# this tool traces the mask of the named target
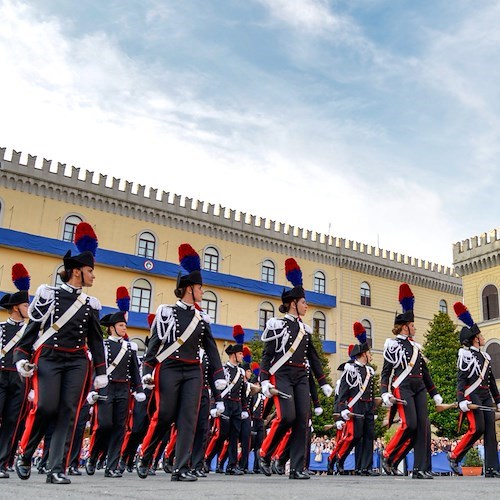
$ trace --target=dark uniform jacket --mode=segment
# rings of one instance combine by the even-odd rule
[[[338,412],[341,413],[342,411],[351,407],[350,402],[353,398],[357,396],[366,380],[368,371],[370,373],[370,377],[360,397],[357,401],[364,403],[372,403],[374,408],[374,372],[372,368],[355,361],[354,362],[345,364],[344,371],[340,380],[338,399]]]
[[[9,318],[7,321],[0,323],[0,347],[3,355],[3,350],[7,345],[15,336],[23,326],[25,321],[17,322]],[[0,370],[16,371],[16,368],[14,360],[14,350],[17,344],[16,344],[4,355],[0,359]]]
[[[137,343],[121,339],[114,337],[110,337],[104,341],[107,363],[108,368],[112,364],[125,344],[127,351],[118,364],[108,376],[110,383],[130,383],[132,391],[137,390],[142,393],[142,384],[139,369],[139,365],[137,355]]]

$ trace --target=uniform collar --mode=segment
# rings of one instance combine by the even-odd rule
[[[285,318],[295,322],[299,321],[300,318],[297,316],[292,315],[291,313],[287,313],[286,315],[285,313]]]
[[[180,300],[178,300],[176,304],[178,306],[185,310],[194,310],[195,308],[194,304],[188,304]]]
[[[26,322],[23,320],[17,321],[9,317],[6,322],[11,325],[21,326]]]
[[[366,365],[360,362],[358,361],[360,360],[356,360],[355,359],[354,364],[356,364],[361,367],[365,367]]]
[[[230,367],[237,368],[238,366],[239,365],[235,365],[229,361],[228,360],[226,364],[230,366]]]
[[[470,350],[471,350],[475,351],[480,352],[480,349],[474,346],[470,346]]]
[[[76,294],[78,295],[82,293],[82,288],[76,288],[72,286],[67,283],[62,283],[64,284],[61,284],[60,288],[70,293]]]
[[[122,343],[123,342],[123,338],[119,337],[112,336],[108,336],[108,340],[111,340],[118,343]]]
[[[409,337],[404,335],[398,334],[396,338],[403,340],[410,340],[410,338]]]

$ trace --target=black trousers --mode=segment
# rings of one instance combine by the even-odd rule
[[[78,468],[80,461],[81,450],[82,446],[84,433],[85,431],[86,425],[90,418],[90,406],[86,400],[83,406],[80,411],[77,421],[75,432],[71,444],[69,454],[69,458],[68,463],[70,467]]]
[[[95,463],[102,452],[107,457],[106,464],[106,469],[113,470],[117,469],[123,439],[125,434],[126,425],[128,414],[130,395],[130,387],[128,383],[124,383],[110,382],[106,388],[99,390],[100,394],[107,396],[107,400],[99,400],[94,406],[95,418],[94,437],[92,446],[90,452],[90,459]]]
[[[241,454],[239,462],[239,468],[243,470],[248,470],[248,460],[250,451],[251,431],[251,418],[241,419],[241,426],[239,439],[240,443],[241,450]]]
[[[146,465],[150,466],[156,449],[166,432],[170,432],[171,423],[178,423],[177,444],[176,442],[174,470],[182,473],[190,470],[190,461],[198,414],[201,394],[202,380],[201,364],[171,363],[167,361],[156,367],[155,375],[155,390],[154,394],[156,405],[156,409],[150,423],[149,429],[142,443],[141,459]]]
[[[84,351],[68,352],[42,348],[41,354],[34,359],[38,367],[33,377],[33,387],[35,392],[34,407],[29,413],[24,433],[21,440],[21,450],[26,464],[30,461],[50,422],[54,422],[54,431],[52,437],[48,459],[52,472],[57,473],[64,472],[66,468],[64,461],[68,443],[72,440],[75,425],[77,410],[81,407],[86,396],[86,389],[85,385],[90,367],[90,363]]]
[[[282,399],[274,395],[274,401],[277,413],[277,417],[273,422],[271,429],[264,440],[261,449],[261,455],[266,461],[270,461],[274,452],[288,430],[292,429],[290,440],[290,469],[300,471],[304,470],[306,452],[308,453],[306,438],[306,434],[310,412],[310,398],[308,377],[305,369],[289,366],[282,366],[270,380],[277,390],[293,395],[288,399]]]
[[[259,462],[258,460],[261,446],[264,439],[265,432],[264,425],[264,421],[261,419],[252,419],[251,436],[251,448],[254,454],[254,465],[253,470],[255,471],[259,470]]]
[[[17,447],[17,440],[19,421],[23,407],[28,385],[25,380],[20,377],[17,371],[5,370],[0,370],[0,471],[8,467],[12,449]]]
[[[393,391],[394,395],[399,399],[403,399],[407,401],[407,406],[398,404],[398,410],[401,420],[400,426],[388,444],[384,452],[384,456],[388,459],[391,464],[396,465],[403,459],[412,448],[414,449],[414,470],[418,470],[425,471],[429,468],[427,447],[429,442],[429,434],[427,399],[427,391],[421,378],[407,378],[398,388]]]
[[[459,442],[453,451],[452,456],[460,461],[480,437],[483,436],[484,448],[484,471],[499,470],[498,447],[495,425],[495,412],[476,410],[471,410],[465,413],[469,425],[469,429]],[[495,408],[489,390],[479,388],[470,395],[470,400],[475,404]]]
[[[203,388],[201,396],[200,405],[193,446],[191,461],[193,469],[201,471],[203,466],[205,452],[208,440],[208,436],[210,408],[210,396],[207,388]]]

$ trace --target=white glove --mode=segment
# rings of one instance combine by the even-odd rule
[[[140,393],[134,393],[134,397],[137,402],[144,402],[146,399],[146,395],[142,392],[138,392]]]
[[[314,409],[314,413],[316,416],[320,416],[323,412],[323,408],[321,407],[315,407]]]
[[[500,403],[498,403],[497,406],[497,410],[500,411]]]
[[[34,400],[35,394],[33,389],[31,389],[28,394],[27,398],[29,402],[33,402]]]
[[[350,420],[350,410],[348,409],[346,409],[341,412],[341,414],[342,418],[347,421]]]
[[[467,400],[464,400],[459,403],[459,407],[462,412],[465,412],[470,411],[470,410],[468,406],[471,402]]]
[[[153,377],[149,374],[145,375],[144,375],[141,380],[143,385],[143,388],[152,390],[154,387],[154,381]]]
[[[336,421],[335,423],[337,430],[342,430],[345,425],[345,422],[341,420]]]
[[[88,395],[86,399],[89,405],[93,405],[97,402],[97,398],[98,394],[96,391],[91,391]]]
[[[217,416],[220,416],[225,411],[225,407],[224,402],[220,401],[218,402],[216,402],[216,406]]]
[[[269,380],[265,380],[261,382],[262,393],[268,398],[272,398],[272,394],[270,393],[270,389],[274,388],[274,387],[270,382]]]
[[[34,368],[26,369],[26,365],[29,364],[29,361],[25,359],[16,362],[16,368],[20,376],[24,378],[28,378],[33,376],[34,372]]]
[[[219,415],[216,408],[214,408],[210,410],[210,414],[212,418],[216,418],[218,415],[219,417]]]
[[[246,411],[242,411],[241,414],[241,419],[244,420],[249,418],[249,413]]]
[[[391,400],[393,397],[392,393],[388,392],[387,392],[383,394],[382,395],[382,399],[385,406],[389,407],[393,406],[393,402]]]
[[[227,381],[224,379],[218,379],[214,381],[215,388],[220,391],[224,390],[227,386]]]
[[[99,375],[95,377],[94,382],[94,388],[97,389],[105,388],[108,384],[109,383],[108,376],[106,375]]]
[[[333,393],[333,389],[329,384],[325,384],[321,386],[321,388],[323,392],[326,397],[330,397]]]
[[[433,396],[433,399],[436,405],[441,405],[443,403],[443,399],[440,394],[435,394],[437,395]]]

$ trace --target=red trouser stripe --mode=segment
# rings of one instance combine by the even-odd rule
[[[280,459],[288,443],[291,434],[291,430],[290,428],[284,436],[276,450],[275,454],[273,458],[278,459]]]
[[[476,433],[476,418],[473,411],[467,411],[466,415],[468,422],[468,430],[461,439],[456,446],[450,456],[455,459],[463,453],[467,449],[473,445],[473,441],[475,440],[474,436]]]
[[[220,417],[216,417],[214,420],[212,428],[212,436],[206,450],[205,455],[205,459],[206,459],[211,455],[219,437],[220,433]]]
[[[279,396],[275,395],[277,396],[273,396],[273,399],[276,411],[276,417],[271,424],[271,428],[264,440],[261,447],[261,456],[264,457],[267,455],[269,446],[272,442],[281,421],[282,410],[281,409]],[[275,385],[275,377],[273,374],[270,378],[271,385]]]
[[[344,432],[342,440],[337,452],[337,456],[340,462],[343,458],[345,459],[344,455],[348,454],[349,448],[354,438],[354,423],[353,419],[349,419],[346,423],[344,427]]]

